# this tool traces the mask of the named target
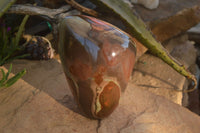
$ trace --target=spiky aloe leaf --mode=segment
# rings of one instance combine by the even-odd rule
[[[190,72],[186,70],[184,66],[182,65],[172,57],[169,54],[161,44],[157,41],[156,40],[151,33],[147,28],[144,22],[139,18],[135,15],[133,13],[127,4],[125,3],[121,0],[91,0],[91,2],[92,2],[98,6],[100,10],[97,11],[105,15],[105,12],[112,12],[112,14],[120,18],[120,19],[124,21],[124,22],[128,27],[130,31],[129,33],[135,38],[139,41],[146,47],[148,48],[150,52],[154,54],[160,58],[169,65],[175,70],[179,73],[187,78],[192,80],[194,84],[192,88],[188,90],[183,90],[184,92],[188,92],[192,91],[196,88],[197,82],[195,76],[190,73]]]

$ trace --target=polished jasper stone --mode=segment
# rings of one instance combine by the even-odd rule
[[[64,71],[72,92],[79,106],[88,117],[97,119],[101,119],[111,114],[117,106],[119,102],[121,92],[125,91],[128,82],[134,66],[136,53],[136,49],[134,40],[130,36],[111,24],[105,22],[91,17],[81,15],[79,16],[69,16],[64,19],[60,24],[59,31],[59,52]]]

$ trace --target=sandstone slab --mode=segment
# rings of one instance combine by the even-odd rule
[[[46,79],[42,79],[43,77],[47,78],[49,75],[45,73],[42,73],[34,78],[34,74],[29,75],[31,70],[31,66],[32,63],[24,61],[16,61],[18,62],[27,64],[27,72],[26,76],[27,76],[33,79],[33,82],[29,83],[22,79],[20,79],[17,83],[12,86],[8,88],[1,88],[0,93],[0,132],[3,133],[37,133],[35,132],[42,133],[57,133],[70,132],[68,133],[75,132],[81,133],[92,132],[96,132],[97,121],[89,119],[83,116],[77,107],[73,100],[70,92],[68,92],[69,88],[66,88],[67,84],[64,86],[58,86],[58,83],[62,82],[66,83],[65,78],[63,73],[60,73],[60,75],[54,76],[54,82],[46,80],[49,82],[49,86],[47,89],[51,90],[52,93],[45,92],[40,88],[36,88],[32,86],[40,84],[43,88],[45,86],[46,82],[43,81]],[[50,61],[49,63],[46,62],[44,63],[50,66],[56,65]],[[61,98],[65,100],[58,102],[56,98]],[[46,69],[46,71],[46,72],[55,71],[51,69],[51,70]],[[66,91],[59,90],[59,88],[65,88]],[[55,94],[55,99],[49,94]],[[38,62],[37,67],[43,66]],[[65,106],[63,106],[64,101],[66,102]],[[66,96],[63,96],[59,93],[62,93]],[[72,99],[72,102],[66,103]],[[59,67],[55,69],[59,71]],[[63,81],[58,82],[59,79]],[[37,72],[45,71],[41,69],[42,70]],[[53,88],[49,87],[53,85]],[[32,68],[34,70],[35,67]],[[20,69],[19,67],[16,68]]]
[[[189,35],[189,39],[194,41],[199,44],[200,44],[200,22],[199,24],[193,27],[187,31],[188,35]]]
[[[135,84],[141,88],[141,89],[145,89],[150,91],[156,94],[156,95],[160,95],[163,96],[169,100],[174,102],[175,103],[182,105],[182,100],[183,96],[181,92],[175,91],[178,90],[182,90],[186,79],[182,76],[180,75],[169,66],[160,59],[154,56],[148,54],[144,54],[139,60],[135,67],[132,78],[131,82]]]
[[[154,10],[149,10],[139,5],[135,5],[134,8],[139,15],[149,26],[153,33],[159,41],[163,42],[177,35],[187,31],[189,29],[199,23],[200,19],[200,14],[199,16],[200,8],[200,1],[198,0],[189,0],[191,1],[185,0],[177,0],[179,1],[171,0],[160,0],[159,7]]]
[[[96,133],[94,132],[103,133],[119,133],[117,132],[126,133],[166,133],[170,132],[177,133],[199,133],[200,129],[200,117],[181,106],[172,102],[161,96],[156,95],[130,82],[126,90],[122,95],[120,104],[116,110],[106,119],[99,121],[86,118],[77,107],[70,92],[59,62],[55,60],[43,61],[35,61],[17,60],[13,62],[13,72],[15,73],[23,68],[27,68],[27,74],[15,84],[8,88],[0,89],[0,124],[1,122],[0,131],[2,133],[36,133],[34,132],[43,133],[61,133],[65,132],[89,133],[87,132]],[[8,65],[2,68],[6,70]]]
[[[135,67],[133,75],[132,82],[137,85],[141,88],[146,89],[158,95],[164,96],[165,97],[169,100],[181,105],[187,105],[187,94],[185,98],[184,96],[185,95],[181,92],[176,91],[186,89],[188,88],[188,82],[185,78],[185,77],[179,74],[168,65],[158,58],[149,54],[144,54],[139,60]],[[188,36],[186,35],[181,35],[168,41],[165,45],[166,48],[172,56],[187,68],[189,68],[189,67],[193,69],[194,74],[197,74],[197,70],[195,63],[197,55],[197,51],[195,47],[194,46],[194,42],[190,41],[188,41]]]
[[[167,100],[163,97],[157,96],[147,91],[140,89],[136,86],[129,84],[127,90],[121,100],[120,106],[117,109],[109,118],[101,121],[99,128],[99,133],[111,133],[109,132],[118,133],[116,132],[125,133],[171,133],[169,132],[178,133],[194,133],[199,132],[199,116],[176,104]]]
[[[177,0],[179,1],[171,0],[159,0],[159,7],[154,10],[150,10],[139,5],[134,5],[135,10],[138,12],[141,17],[145,22],[149,22],[157,20],[161,20],[162,19],[167,18],[174,15],[178,12],[182,10],[191,8],[195,6],[196,5],[200,5],[200,1],[198,0],[189,0],[191,1],[185,0]]]

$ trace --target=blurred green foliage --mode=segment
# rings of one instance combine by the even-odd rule
[[[3,23],[1,24],[0,33],[0,66],[2,66],[2,65],[15,59],[21,58],[26,56],[28,55],[15,55],[16,52],[21,50],[24,48],[21,46],[19,46],[19,41],[22,35],[22,33],[24,29],[25,24],[27,21],[29,16],[27,15],[26,15],[23,20],[19,28],[17,34],[16,32],[16,36],[15,37],[11,31],[11,28],[9,27],[5,27],[7,26]]]
[[[12,68],[12,64],[11,64],[9,69],[7,73],[4,73],[6,72],[2,69],[1,68],[2,75],[2,79],[0,81],[0,88],[3,87],[9,87],[14,84],[14,83],[18,81],[18,79],[20,79],[26,72],[26,70],[25,69],[18,73],[14,76],[12,78],[8,79],[9,75],[11,72]]]
[[[26,23],[28,19],[29,15],[26,15],[22,21],[16,34],[15,36],[14,33],[13,34],[11,27],[7,27],[2,21],[0,24],[0,66],[15,59],[21,58],[26,56],[28,55],[15,55],[16,52],[22,50],[22,47],[18,45],[21,37]],[[2,79],[0,79],[0,88],[3,87],[3,88],[8,87],[12,85],[20,79],[26,72],[26,70],[25,69],[18,73],[14,76],[9,79],[8,79],[10,72],[11,74],[12,67],[12,63],[7,73],[2,69],[1,70],[2,75]],[[16,0],[0,0],[0,17],[4,16],[3,15],[8,9]],[[2,18],[1,20],[3,20]]]

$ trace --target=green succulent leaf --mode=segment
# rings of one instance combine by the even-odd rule
[[[8,10],[11,5],[15,3],[16,0],[0,0],[0,17]]]
[[[25,69],[23,70],[15,75],[15,76],[11,78],[6,82],[4,86],[6,87],[10,87],[12,85],[16,82],[19,80],[17,79],[19,79],[24,75],[26,74],[26,70]]]
[[[0,28],[0,66],[2,66],[2,65],[11,61],[15,59],[23,58],[29,55],[30,54],[18,55],[14,54],[16,53],[23,50],[23,47],[19,45],[19,42],[21,37],[26,23],[29,17],[29,15],[26,15],[22,21],[22,23],[20,25],[17,33],[16,36],[13,37],[10,33],[6,32],[6,28],[4,26],[1,30]]]
[[[1,69],[2,75],[3,76],[1,80],[0,81],[0,87],[4,82],[5,80],[6,82],[6,77],[5,73],[3,69]]]
[[[1,68],[2,75],[2,79],[0,81],[0,88],[3,87],[9,87],[14,84],[14,83],[18,81],[18,79],[19,79],[26,73],[26,69],[25,69],[18,73],[14,76],[12,78],[8,79],[8,77],[11,72],[12,68],[12,64],[11,64],[7,73],[5,75],[5,71],[2,69]]]
[[[21,49],[18,45],[22,34],[26,23],[29,17],[29,15],[26,15],[23,20],[16,35],[16,37],[12,37],[7,31],[6,33],[6,28],[4,27],[0,29],[0,66],[14,59],[21,58],[27,56],[27,54],[25,55],[16,56],[12,57],[13,53],[16,51]],[[0,87],[8,87],[12,85],[26,73],[26,71],[25,69],[22,71],[18,73],[13,77],[9,79],[8,80],[9,75],[11,72],[12,68],[12,64],[11,64],[7,73],[5,74],[4,70],[2,68],[1,70],[2,74],[2,78],[0,81]],[[0,17],[2,17],[5,12],[9,9],[11,5],[15,3],[16,0],[0,0]]]
[[[6,81],[7,80],[9,75],[11,72],[12,68],[12,64],[11,64],[7,73],[5,76]]]
[[[155,39],[151,33],[147,28],[144,22],[139,18],[135,15],[128,5],[121,0],[92,0],[90,1],[97,5],[100,13],[105,14],[105,12],[113,12],[111,13],[124,21],[129,30],[129,33],[135,38],[139,41],[146,47],[147,47],[150,52],[154,54],[160,58],[166,63],[179,73],[187,78],[192,80],[194,84],[193,86],[194,87],[189,90],[185,90],[185,92],[189,92],[194,90],[196,88],[197,82],[195,76],[190,73],[190,72],[186,70],[184,66],[182,65],[172,57],[171,57],[162,45]]]
[[[23,19],[21,24],[20,25],[19,29],[16,35],[15,45],[18,46],[20,39],[24,29],[26,23],[29,17],[29,15],[26,15]]]

